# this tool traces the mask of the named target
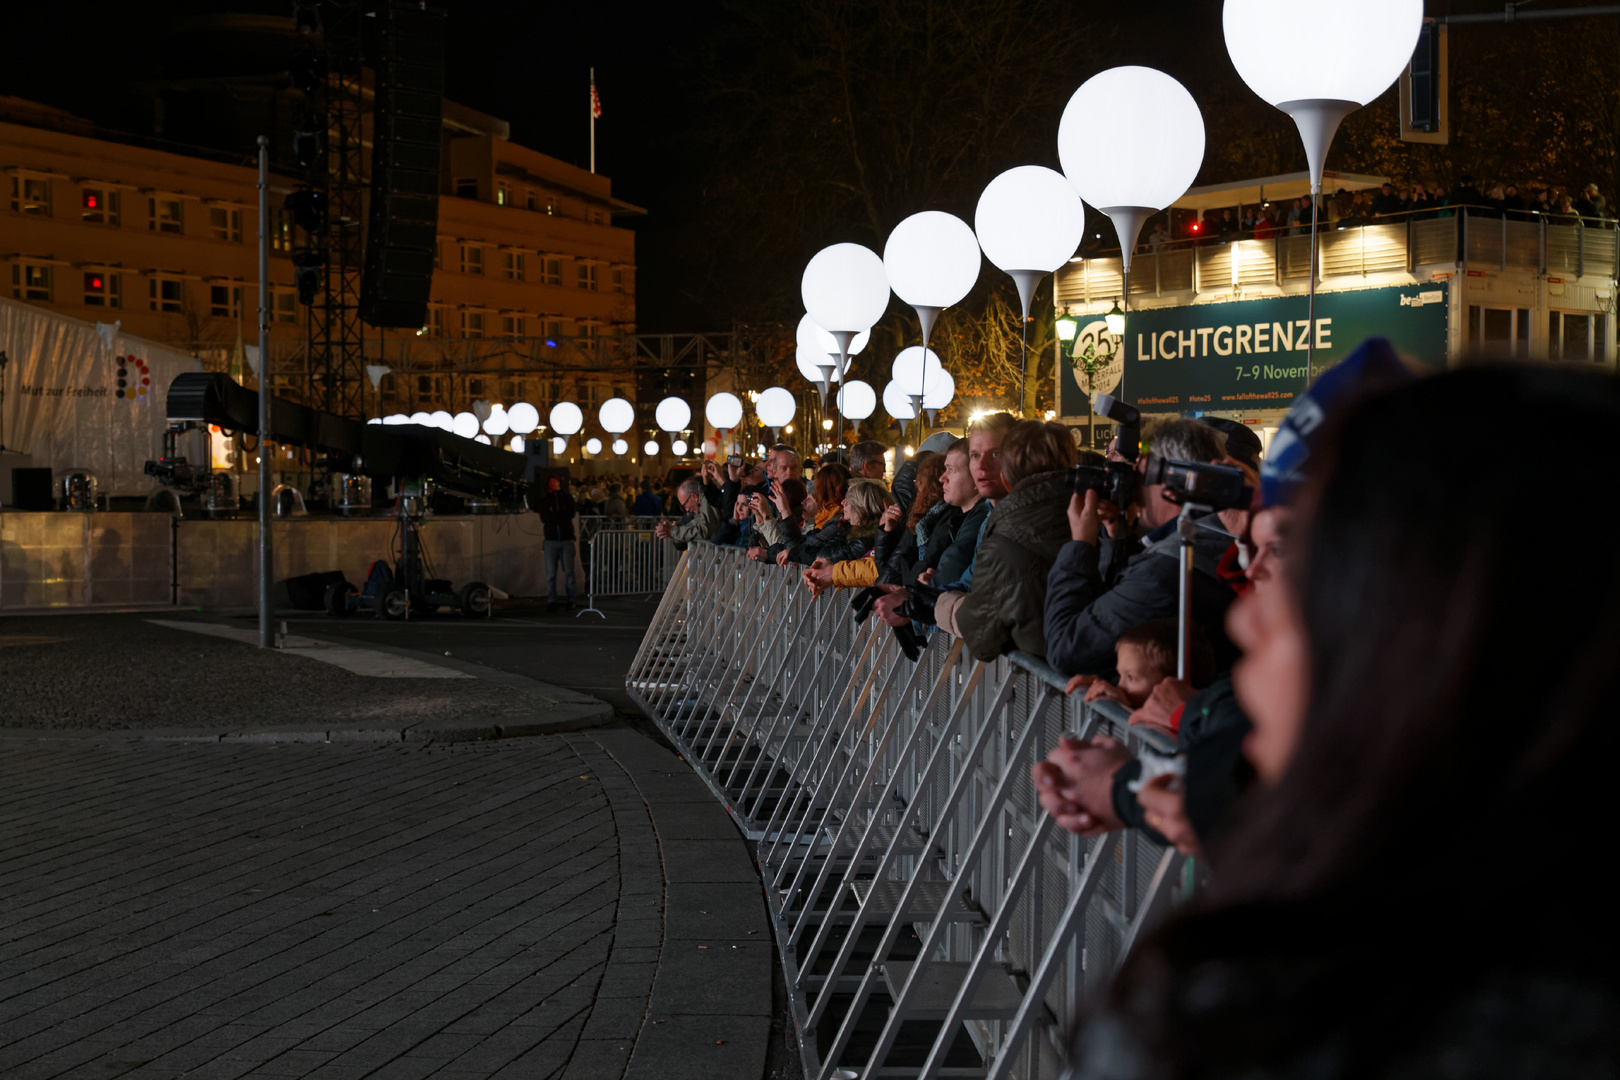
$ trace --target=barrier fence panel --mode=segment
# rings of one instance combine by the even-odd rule
[[[1124,709],[1063,694],[1063,679],[1037,658],[1018,655],[980,663],[947,633],[935,632],[917,663],[905,660],[888,627],[874,619],[855,625],[845,591],[811,599],[796,574],[750,561],[738,550],[695,543],[676,567],[627,679],[627,687],[754,842],[794,1015],[806,1076],[815,1080],[867,1076],[1055,1078],[1062,1070],[1070,1020],[1083,997],[1110,978],[1137,935],[1190,890],[1191,869],[1180,856],[1131,830],[1088,840],[1058,830],[1038,805],[1029,771],[1064,735],[1112,734],[1133,748],[1169,749],[1161,738],[1126,725]]]
[[[600,529],[590,538],[587,564],[588,604],[579,614],[590,612],[606,617],[594,604],[599,597],[636,594],[652,595],[665,589],[680,557],[671,540],[658,537],[651,532],[636,530]]]

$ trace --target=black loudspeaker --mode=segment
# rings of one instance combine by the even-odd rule
[[[444,74],[443,12],[391,2],[376,13],[380,22],[375,53],[375,95],[370,216],[361,286],[360,311],[365,321],[376,327],[417,328],[425,325],[436,251]]]
[[[12,474],[13,509],[20,511],[50,511],[55,509],[52,486],[53,473],[49,467],[13,467]]]

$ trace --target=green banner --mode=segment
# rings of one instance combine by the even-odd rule
[[[1307,316],[1307,297],[1300,295],[1130,311],[1123,340],[1123,399],[1151,413],[1285,408],[1306,386],[1307,345],[1314,336],[1314,370],[1319,374],[1349,354],[1368,337],[1384,336],[1405,359],[1434,367],[1445,365],[1449,307],[1444,283],[1317,294],[1314,331]],[[1081,387],[1086,375],[1070,362],[1060,374]]]

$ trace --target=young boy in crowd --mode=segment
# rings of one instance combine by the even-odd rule
[[[1115,701],[1133,710],[1141,708],[1153,690],[1162,680],[1175,678],[1179,650],[1177,619],[1158,619],[1138,624],[1119,636],[1115,644],[1117,684],[1096,676],[1076,675],[1067,683],[1066,692],[1073,693],[1081,687],[1087,687],[1084,701],[1104,699]],[[1195,628],[1192,637],[1192,652],[1189,665],[1190,680],[1196,688],[1207,685],[1213,680],[1215,667],[1212,647],[1207,638]],[[1173,727],[1166,734],[1175,734]]]

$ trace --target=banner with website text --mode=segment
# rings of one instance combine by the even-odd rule
[[[1406,360],[1434,367],[1445,365],[1448,334],[1447,290],[1443,283],[1317,294],[1314,329],[1307,318],[1307,298],[1302,295],[1130,311],[1123,342],[1122,398],[1151,413],[1285,408],[1306,385],[1307,346],[1313,336],[1317,374],[1340,361],[1370,336],[1384,336]]]

